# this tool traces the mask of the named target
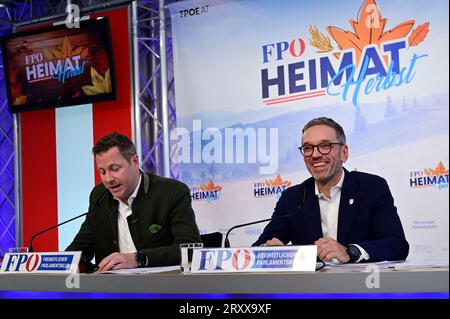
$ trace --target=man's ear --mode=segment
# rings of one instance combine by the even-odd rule
[[[349,156],[349,150],[347,145],[345,144],[344,146],[343,144],[341,156],[342,163],[345,163],[347,160]]]
[[[138,167],[139,167],[139,159],[137,154],[135,154],[131,159],[132,163]]]

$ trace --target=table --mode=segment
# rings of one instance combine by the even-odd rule
[[[165,273],[151,274],[78,274],[72,276],[56,274],[0,274],[0,291],[74,292],[174,294],[303,294],[360,293],[368,294],[377,293],[448,293],[449,289],[449,274],[448,267],[426,268],[418,270],[400,270],[382,269],[377,273],[354,270],[325,269],[317,272],[255,273],[183,274],[177,271]],[[372,280],[372,285],[379,281],[379,287],[370,287],[370,279],[379,275],[379,280]]]

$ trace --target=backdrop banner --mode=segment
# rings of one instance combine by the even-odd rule
[[[448,258],[449,160],[448,1],[436,1],[431,7],[429,1],[421,0],[406,3],[400,0],[320,1],[225,0],[221,1],[184,1],[170,5],[172,24],[177,116],[177,128],[171,132],[172,161],[178,165],[182,180],[189,185],[198,223],[203,233],[217,231],[225,232],[234,225],[270,217],[282,191],[311,177],[298,150],[303,126],[311,119],[322,116],[332,117],[345,128],[350,152],[345,168],[380,175],[386,179],[390,187],[411,248],[409,258]],[[230,236],[231,246],[249,246],[262,233],[265,223],[235,229]]]

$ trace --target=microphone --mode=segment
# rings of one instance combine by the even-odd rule
[[[45,229],[37,233],[31,237],[29,245],[29,252],[33,252],[33,248],[32,244],[34,239],[38,236],[48,231],[58,227],[74,220],[82,217],[85,216],[93,211],[100,206],[103,201],[105,198],[108,191],[106,188],[105,190],[100,197],[95,203],[93,208],[84,213],[65,221],[58,224]]]
[[[226,245],[226,243],[229,243],[228,238],[229,235],[231,231],[237,228],[239,228],[251,225],[265,222],[284,218],[295,216],[299,214],[299,210],[304,207],[305,197],[305,187],[300,187],[299,200],[299,201],[297,205],[297,212],[293,214],[287,214],[279,216],[277,216],[265,219],[247,223],[235,225],[229,229],[225,236],[225,239],[223,244]]]

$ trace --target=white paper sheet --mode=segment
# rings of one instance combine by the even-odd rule
[[[155,273],[159,273],[175,271],[180,271],[180,266],[178,265],[176,266],[154,267],[135,268],[127,269],[113,270],[101,272],[95,272],[98,274],[142,274]]]

